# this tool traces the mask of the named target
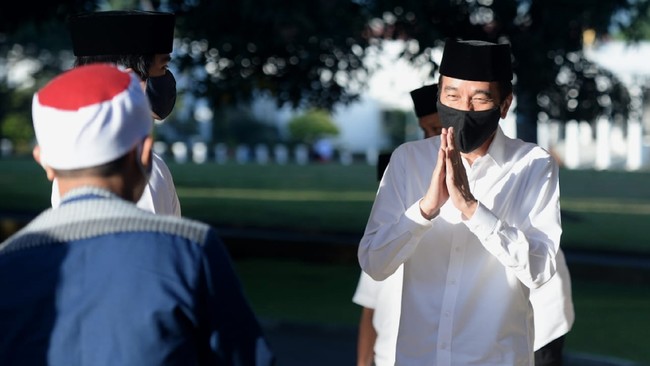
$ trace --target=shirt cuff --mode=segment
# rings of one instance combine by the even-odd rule
[[[470,219],[464,221],[467,227],[480,239],[488,237],[494,231],[497,226],[499,220],[491,211],[479,202],[478,203],[476,211]]]
[[[366,295],[368,294],[361,294],[355,293],[352,299],[352,302],[360,306],[371,309],[375,309],[376,305],[376,298],[371,298],[373,297]]]
[[[405,215],[406,217],[420,226],[423,226],[424,228],[428,228],[432,226],[432,220],[436,218],[437,216],[430,220],[426,219],[422,214],[420,207],[420,200],[418,200],[406,210]]]

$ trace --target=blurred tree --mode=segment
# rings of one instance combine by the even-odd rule
[[[406,130],[407,116],[409,112],[397,109],[392,109],[382,111],[382,119],[384,128],[387,132],[389,140],[389,151],[393,150],[406,141]]]
[[[208,97],[213,107],[220,108],[249,102],[259,92],[269,95],[280,105],[331,108],[338,103],[349,103],[356,100],[368,77],[362,61],[367,43],[365,31],[366,18],[360,5],[351,0],[320,0],[313,2],[294,0],[189,1],[185,0],[152,1],[116,0],[103,1],[81,0],[52,0],[39,5],[29,0],[12,10],[6,1],[0,5],[0,49],[6,50],[17,44],[33,44],[31,57],[38,58],[45,49],[53,56],[58,49],[68,51],[71,47],[65,24],[68,15],[84,11],[124,9],[137,7],[141,9],[171,11],[177,14],[177,35],[179,39],[174,62],[179,71],[179,77],[188,81],[180,84],[195,98]],[[50,65],[59,71],[66,68],[57,57],[43,58],[43,71]],[[4,117],[0,111],[0,123]],[[5,99],[0,95],[0,104]],[[51,25],[57,28],[51,32]]]
[[[335,136],[339,134],[338,128],[331,118],[328,111],[317,109],[313,109],[291,119],[288,124],[289,131],[294,142],[302,142],[311,145],[321,138],[326,137]]]
[[[62,24],[63,15],[62,11],[73,2],[69,1],[63,4],[39,3],[32,1],[22,2],[3,2],[0,7],[0,138],[5,137],[15,139],[16,135],[8,131],[19,131],[27,132],[31,130],[30,107],[32,98],[22,98],[32,94],[42,83],[38,81],[53,76],[60,70],[61,61],[58,54],[52,50],[63,49],[65,42],[65,30]],[[10,119],[11,127],[3,128],[3,121]],[[17,99],[26,99],[27,103],[17,103]],[[20,145],[22,141],[12,141]]]
[[[650,39],[650,5],[647,0],[638,0],[636,1],[631,1],[631,8],[626,12],[620,12],[616,18],[616,21],[613,25],[614,35],[622,39],[634,42],[644,39]]]
[[[69,38],[64,22],[68,15],[83,11],[102,10],[136,6],[141,9],[171,11],[177,14],[177,34],[179,41],[175,48],[179,77],[190,81],[180,84],[197,98],[206,97],[215,108],[248,102],[259,92],[270,95],[279,105],[331,108],[336,104],[353,102],[364,89],[370,73],[363,62],[366,48],[383,38],[402,39],[408,42],[403,56],[416,65],[434,61],[432,50],[448,37],[482,39],[496,42],[509,41],[513,48],[517,100],[518,136],[534,142],[541,97],[555,86],[558,73],[566,67],[569,55],[581,52],[583,30],[591,28],[601,37],[617,26],[632,42],[647,34],[650,2],[646,0],[575,0],[568,2],[560,0],[317,0],[309,2],[298,0],[52,0],[46,2],[26,1],[0,3],[0,65],[7,65],[5,55],[19,45],[24,55],[40,60],[35,86],[39,86],[38,75],[48,76],[59,70],[70,67]],[[577,81],[588,74],[578,72],[575,86],[580,94],[590,83]],[[0,124],[3,119],[7,97],[0,94]],[[601,112],[608,107],[599,104],[594,110]]]
[[[630,94],[624,85],[612,73],[605,70],[588,60],[579,52],[572,52],[565,55],[556,55],[555,60],[558,70],[554,83],[547,85],[540,93],[536,100],[541,112],[541,119],[551,119],[557,121],[567,121],[571,120],[593,122],[601,115],[611,116],[613,120],[627,120],[629,113]]]
[[[233,147],[237,144],[244,144],[253,145],[261,143],[272,144],[278,143],[282,141],[279,130],[273,124],[257,119],[247,108],[233,107],[223,107],[218,112],[218,119],[220,123],[216,124],[213,129],[213,137],[214,141],[224,142],[228,145]]]
[[[34,135],[33,129],[31,127],[31,121],[26,118],[27,116],[23,113],[12,112],[7,114],[4,122],[2,125],[2,136],[12,142],[14,149],[14,153],[18,155],[27,155],[32,153],[32,143]]]
[[[50,1],[28,0],[23,0],[19,1],[4,1],[0,3],[0,33],[11,33],[25,27],[39,27],[52,21],[64,22],[68,15],[79,11],[95,9],[95,4],[99,1],[83,0],[56,0]],[[48,33],[41,33],[40,37],[48,37]],[[30,41],[37,42],[39,37]]]
[[[189,7],[186,1],[168,1],[168,5],[177,13],[178,36],[183,38],[178,51],[181,68],[186,69],[191,66],[199,66],[195,73],[201,76],[193,87],[198,95],[210,95],[215,106],[249,101],[257,90],[268,94],[281,105],[320,107],[329,109],[338,103],[348,103],[355,100],[368,77],[362,61],[368,43],[365,31],[367,18],[361,5],[352,0],[317,0],[313,1],[291,0],[227,0],[223,1],[200,1]]]

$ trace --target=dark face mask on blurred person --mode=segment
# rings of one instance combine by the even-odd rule
[[[442,125],[446,128],[454,127],[454,139],[456,147],[463,153],[468,153],[479,147],[494,133],[497,128],[501,114],[499,106],[489,110],[481,111],[466,111],[453,108],[447,106],[438,101],[437,103],[438,111]]]
[[[164,75],[156,77],[149,77],[146,81],[146,93],[150,102],[151,108],[156,118],[161,120],[166,118],[170,114],[174,107],[176,99],[176,82],[172,73],[168,69]]]

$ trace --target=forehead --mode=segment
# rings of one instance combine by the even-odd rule
[[[458,79],[446,76],[442,76],[440,83],[441,92],[457,91],[463,94],[473,95],[479,93],[483,93],[487,92],[491,93],[492,97],[498,97],[498,82],[476,81]]]

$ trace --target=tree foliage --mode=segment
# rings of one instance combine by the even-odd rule
[[[650,39],[650,3],[646,0],[640,0],[636,1],[631,1],[627,12],[623,12],[623,16],[615,17],[612,23],[613,35],[632,42]]]
[[[599,67],[578,52],[572,52],[565,55],[557,55],[555,59],[558,69],[554,83],[548,85],[538,94],[537,103],[540,108],[542,118],[558,121],[568,121],[572,120],[594,122],[599,116],[604,115],[611,117],[616,120],[626,120],[629,114],[630,94],[625,86],[610,72]]]
[[[288,124],[289,131],[293,140],[303,142],[308,144],[312,144],[320,138],[334,136],[338,135],[339,131],[337,127],[331,118],[328,111],[317,109],[313,109],[291,119]]]
[[[362,61],[368,42],[364,34],[365,20],[362,7],[351,0],[317,0],[313,1],[291,0],[235,0],[229,1],[201,1],[191,8],[183,2],[173,5],[177,14],[178,35],[184,40],[179,52],[183,66],[199,65],[205,73],[205,77],[199,80],[199,93],[210,96],[216,106],[249,101],[257,90],[274,98],[278,105],[309,106],[331,108],[337,103],[348,103],[356,99],[357,95],[350,91],[350,86],[356,84],[358,89],[364,84],[368,76]]]
[[[213,140],[223,142],[230,146],[238,144],[244,144],[253,145],[262,143],[271,144],[282,142],[282,139],[277,127],[265,121],[257,119],[247,108],[241,108],[234,107],[230,108],[221,108],[218,119],[219,123],[215,123],[213,127]]]
[[[47,78],[69,66],[70,44],[65,22],[70,14],[92,10],[146,5],[146,9],[173,11],[177,16],[176,65],[188,91],[198,97],[207,97],[213,107],[220,108],[246,103],[261,93],[270,96],[280,105],[332,109],[337,103],[351,103],[364,89],[371,72],[363,62],[368,45],[379,45],[381,39],[401,39],[407,42],[403,56],[415,65],[434,62],[433,50],[448,38],[480,39],[495,42],[510,42],[513,50],[516,85],[518,126],[529,127],[518,132],[525,139],[534,140],[535,124],[540,111],[559,118],[581,112],[587,121],[599,113],[625,108],[625,93],[614,93],[611,105],[602,104],[607,99],[598,97],[593,105],[593,96],[622,90],[622,86],[607,72],[587,63],[580,53],[583,30],[594,29],[597,35],[605,35],[614,27],[632,41],[640,39],[648,33],[649,0],[572,0],[387,0],[168,0],[164,1],[144,0],[53,0],[45,2],[25,1],[0,3],[0,59],[19,44],[25,56],[37,58],[43,62],[36,76]],[[558,76],[570,69],[575,76],[562,85],[557,84]],[[3,92],[0,96],[0,122],[7,99]],[[610,88],[593,93],[595,86],[607,84]],[[561,93],[576,95],[573,101],[564,100]],[[576,101],[580,104],[573,112],[565,108]],[[610,83],[594,83],[603,78],[611,78]]]

